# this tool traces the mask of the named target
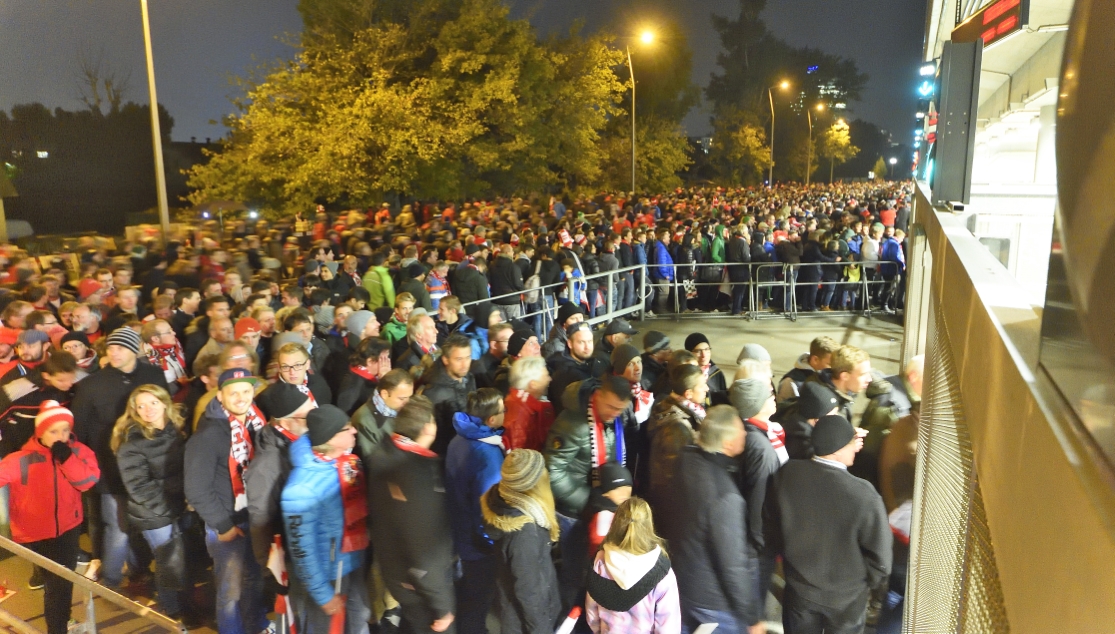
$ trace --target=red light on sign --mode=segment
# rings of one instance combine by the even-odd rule
[[[951,40],[956,43],[962,43],[983,40],[985,47],[1020,31],[1028,23],[1029,0],[997,0],[971,16],[952,31]]]
[[[982,22],[986,25],[992,22],[1011,9],[1019,5],[1021,0],[1000,0],[984,10]]]

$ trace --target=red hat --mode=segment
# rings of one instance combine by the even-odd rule
[[[60,405],[57,401],[52,400],[48,400],[41,403],[39,411],[35,419],[35,437],[40,438],[50,427],[59,422],[66,422],[72,431],[74,420],[72,412],[68,409]]]
[[[3,326],[0,326],[0,344],[6,344],[12,346],[16,345],[20,331],[22,330]]]
[[[84,300],[96,292],[102,290],[102,284],[93,278],[85,278],[80,281],[77,289],[78,291],[79,299]]]
[[[253,333],[261,333],[262,329],[260,324],[256,319],[249,317],[241,317],[236,323],[234,333],[236,339],[242,339],[246,334]]]

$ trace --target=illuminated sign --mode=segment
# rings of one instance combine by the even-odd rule
[[[1028,23],[1029,13],[1029,0],[995,0],[978,11],[953,29],[950,39],[956,43],[973,42],[982,38],[985,48],[1023,30]]]

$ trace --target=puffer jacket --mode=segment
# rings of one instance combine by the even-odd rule
[[[683,447],[693,444],[701,422],[694,414],[680,404],[679,398],[672,394],[655,402],[647,426],[650,449],[649,471],[650,483],[649,497],[653,501],[657,501],[671,488],[676,472],[676,461]]]
[[[550,555],[551,545],[549,530],[539,525],[517,509],[510,507],[499,494],[498,487],[493,487],[482,497],[481,506],[486,529],[494,542],[496,554],[496,585],[501,634],[548,634],[553,631],[561,612],[561,602],[556,572]]]
[[[607,632],[611,634],[674,634],[681,630],[681,612],[677,581],[666,555],[659,547],[642,555],[634,555],[610,546],[597,554],[589,578],[585,609],[587,623],[593,632]],[[651,560],[655,563],[640,577],[634,577],[632,569],[643,570]],[[616,581],[617,577],[622,580],[623,585]]]
[[[80,525],[83,521],[82,492],[91,489],[101,475],[94,452],[87,446],[75,440],[71,441],[72,456],[61,464],[55,462],[49,449],[40,444],[37,439],[31,438],[22,449],[0,460],[0,486],[9,486],[9,507],[12,537],[15,542],[23,544],[55,538]]]
[[[494,430],[486,425],[478,418],[459,411],[453,418],[453,425],[458,435],[450,442],[446,458],[446,490],[448,497],[451,525],[458,554],[463,560],[472,561],[482,559],[491,553],[491,541],[484,531],[479,502],[481,495],[500,480],[500,470],[505,456],[501,439],[503,429]]]
[[[327,603],[333,598],[339,558],[343,558],[341,574],[346,575],[360,568],[365,553],[361,550],[348,553],[341,552],[345,526],[345,515],[336,460],[325,460],[314,454],[307,434],[291,444],[290,455],[293,468],[282,493],[281,505],[287,540],[287,550],[294,565],[296,575],[319,606]]]
[[[174,522],[185,509],[184,482],[184,462],[185,438],[173,425],[168,424],[164,429],[155,431],[153,438],[147,439],[138,427],[132,428],[123,444],[117,449],[116,456],[118,467],[127,492],[127,513],[130,525],[141,530],[149,530],[167,526]]]
[[[563,399],[566,408],[556,419],[548,434],[543,453],[548,467],[557,512],[568,517],[578,517],[587,503],[591,489],[592,459],[591,437],[587,413],[590,398],[595,388],[595,381],[585,381],[571,386],[565,392]],[[624,443],[622,426],[617,440],[614,424],[603,424],[604,443],[609,459],[616,459],[617,442]]]

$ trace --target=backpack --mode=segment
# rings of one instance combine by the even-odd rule
[[[525,301],[529,304],[537,304],[541,302],[541,293],[540,288],[541,284],[540,275],[540,268],[542,261],[538,260],[536,263],[534,272],[525,282]]]

